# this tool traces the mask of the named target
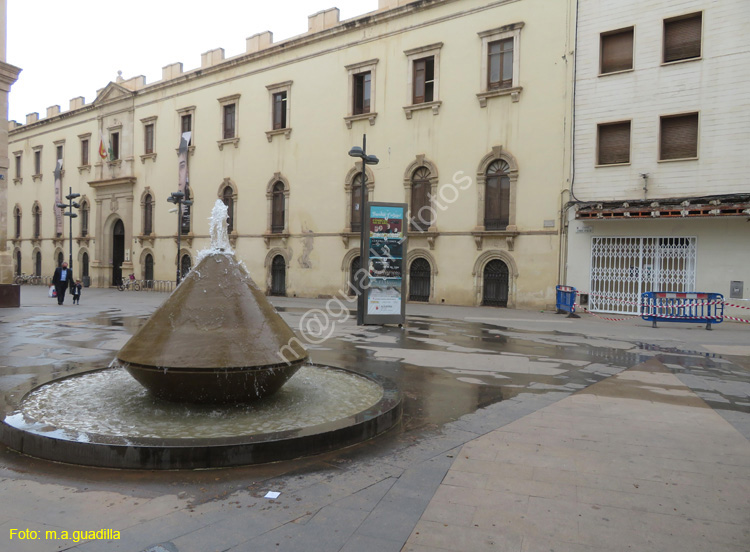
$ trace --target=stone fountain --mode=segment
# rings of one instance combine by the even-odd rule
[[[117,354],[117,358],[133,377],[156,396],[171,401],[198,403],[233,403],[257,400],[275,393],[309,358],[291,329],[275,310],[234,255],[227,237],[226,225],[227,207],[217,199],[211,218],[212,247],[200,254],[196,267],[187,275],[174,292]]]
[[[23,382],[0,398],[0,441],[20,453],[61,462],[116,468],[167,469],[225,467],[290,459],[349,446],[381,434],[399,422],[402,408],[399,390],[392,381],[374,373],[310,364],[306,351],[233,254],[226,233],[226,207],[218,200],[211,217],[212,246],[198,255],[196,267],[117,354],[109,368],[71,367]]]

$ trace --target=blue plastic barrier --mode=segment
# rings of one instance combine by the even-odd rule
[[[642,294],[641,309],[641,317],[647,321],[652,321],[652,327],[657,328],[657,321],[696,323],[705,323],[707,331],[711,329],[711,325],[721,323],[724,317],[724,308],[723,295],[718,293],[711,293],[695,292],[691,293],[673,292],[647,292]]]
[[[578,317],[575,313],[575,303],[577,294],[577,290],[574,287],[558,285],[556,288],[556,305],[557,313],[561,314],[566,312],[569,313],[569,317]]]

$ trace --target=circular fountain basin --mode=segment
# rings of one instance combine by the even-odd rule
[[[202,405],[174,403],[153,396],[121,368],[91,371],[45,383],[28,392],[13,411],[7,414],[0,429],[1,440],[14,449],[32,456],[69,463],[115,468],[168,469],[226,467],[291,459],[341,448],[369,439],[387,430],[399,421],[401,412],[400,396],[394,382],[374,374],[365,375],[338,368],[304,365],[275,395],[252,403],[232,405]]]

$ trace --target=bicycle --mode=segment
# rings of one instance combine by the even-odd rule
[[[22,285],[25,284],[37,285],[41,283],[41,277],[36,275],[27,275],[24,273],[16,276],[13,281],[14,284]]]
[[[135,279],[134,274],[130,274],[128,281],[121,280],[121,282],[117,289],[120,291],[129,290],[131,289],[135,291],[140,291],[141,287],[139,283]]]

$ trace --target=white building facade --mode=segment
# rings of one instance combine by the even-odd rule
[[[560,257],[561,195],[569,172],[573,13],[569,3],[540,0],[427,0],[420,2],[381,0],[380,10],[343,22],[335,8],[309,16],[309,32],[275,44],[270,31],[250,36],[244,53],[228,58],[221,48],[203,53],[200,67],[184,71],[182,62],[164,66],[162,80],[148,85],[143,77],[119,78],[102,89],[92,104],[75,97],[67,110],[49,106],[45,118],[30,113],[24,125],[11,125],[7,215],[15,272],[49,275],[68,254],[68,221],[60,228],[55,205],[54,167],[62,160],[61,191],[81,194],[79,216],[73,223],[73,253],[75,277],[84,276],[95,286],[111,286],[131,273],[141,280],[174,280],[176,264],[191,267],[198,251],[208,245],[208,216],[217,198],[230,205],[232,244],[260,286],[273,294],[307,297],[330,297],[345,289],[358,263],[360,164],[346,154],[367,135],[367,153],[379,156],[380,164],[366,167],[369,200],[405,203],[426,216],[411,232],[406,266],[410,300],[437,303],[538,308],[553,305]],[[184,132],[190,132],[188,163],[190,216],[179,220],[166,201],[178,186],[178,148]],[[113,150],[99,157],[101,137]],[[181,227],[179,257],[177,250],[177,227]]]
[[[622,313],[636,313],[641,293],[649,291],[716,292],[737,299],[750,296],[750,123],[750,4],[744,0],[667,0],[661,1],[579,0],[574,102],[573,182],[567,212],[565,282],[588,294],[591,311]]]

